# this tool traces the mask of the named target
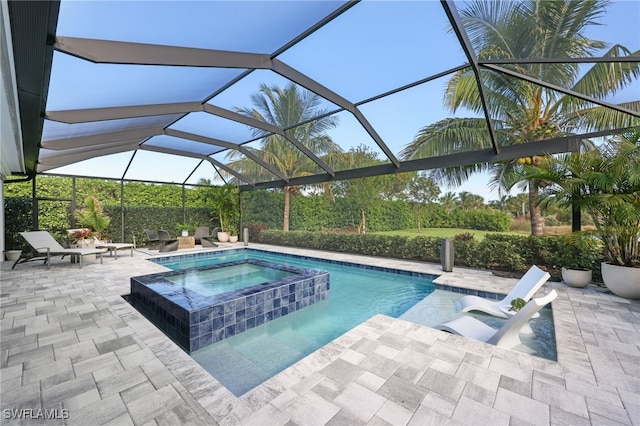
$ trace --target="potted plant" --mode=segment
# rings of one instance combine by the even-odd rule
[[[610,140],[603,148],[600,156],[588,156],[589,167],[583,177],[586,191],[578,200],[578,205],[586,210],[593,220],[596,227],[596,233],[602,242],[607,260],[601,264],[603,282],[615,295],[640,300],[640,127]]]
[[[510,310],[514,312],[518,312],[526,305],[526,301],[524,299],[520,298],[516,298],[516,299],[511,300],[510,305],[511,303],[511,308]]]
[[[603,282],[614,294],[631,299],[640,299],[640,127],[636,127],[607,141],[601,148],[583,153],[566,155],[550,161],[548,169],[539,169],[530,174],[535,177],[549,180],[553,184],[548,191],[565,206],[574,204],[591,216],[596,228],[591,234],[598,238],[602,245],[606,261],[601,263]]]
[[[106,238],[103,234],[104,230],[110,225],[110,218],[103,213],[103,209],[101,204],[95,196],[88,196],[85,200],[85,206],[83,209],[75,211],[77,221],[81,224],[89,228],[92,233],[93,234],[87,237],[94,237],[100,240]]]
[[[214,215],[220,222],[221,230],[218,234],[217,237],[220,242],[225,242],[229,241],[229,233],[236,221],[239,214],[239,199],[237,186],[227,185],[221,186],[213,186],[209,187],[204,196],[205,200],[211,207]]]
[[[562,280],[569,286],[581,288],[585,287],[592,281],[593,275],[593,270],[596,269],[601,257],[601,244],[599,240],[590,235],[582,233],[574,233],[562,237],[562,243],[557,247],[557,251],[554,255],[554,263],[561,267]]]
[[[78,229],[69,230],[70,234],[72,247],[83,248],[91,248],[95,247],[94,233],[90,229],[86,228],[82,228]]]
[[[5,250],[4,254],[7,261],[17,260],[23,252],[28,252],[32,250],[24,238],[20,234],[20,232],[30,230],[32,225],[31,219],[32,209],[32,202],[31,198],[25,197],[11,197],[5,199],[5,221],[3,230],[4,234]]]
[[[238,242],[238,234],[237,229],[235,225],[231,225],[229,228],[229,242],[234,243]]]
[[[186,223],[177,223],[176,226],[176,231],[180,233],[181,233],[181,235],[185,237],[190,235],[194,233],[196,229],[196,226]]]

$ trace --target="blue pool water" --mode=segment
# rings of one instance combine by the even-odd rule
[[[244,288],[266,282],[279,280],[288,276],[295,275],[291,272],[285,271],[252,264],[241,264],[225,267],[220,269],[206,270],[190,270],[181,275],[171,276],[167,276],[166,279],[188,289],[196,292],[204,296],[210,296]]]
[[[247,249],[225,253],[218,253],[208,256],[174,260],[170,259],[157,261],[169,269],[181,269],[246,259],[250,258],[329,272],[331,287],[329,300],[318,303],[216,343],[194,352],[190,355],[233,393],[238,397],[376,314],[382,314],[397,318],[418,302],[434,291],[435,287],[428,276],[414,276],[386,271],[379,269],[374,270],[341,264]]]

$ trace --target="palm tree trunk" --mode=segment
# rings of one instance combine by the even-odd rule
[[[532,235],[537,236],[543,235],[543,223],[542,216],[540,208],[538,204],[539,200],[538,186],[536,181],[532,179],[533,180],[529,180],[528,188],[529,190],[529,209],[530,213],[531,233]]]
[[[361,209],[361,233],[364,234],[366,233],[366,221],[365,210],[363,209]]]
[[[290,204],[290,195],[291,191],[289,186],[285,186],[284,189],[284,202],[283,225],[283,231],[288,233],[289,229]]]
[[[575,201],[572,201],[571,208],[572,206],[572,232],[580,232],[581,230],[581,210],[579,206],[577,206]]]

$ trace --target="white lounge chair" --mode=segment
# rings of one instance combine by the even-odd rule
[[[502,300],[492,300],[472,295],[468,295],[463,297],[456,302],[459,306],[462,312],[467,312],[475,310],[484,312],[488,314],[507,319],[507,315],[499,308],[506,306],[510,306],[511,300],[520,298],[527,302],[542,286],[550,277],[550,274],[533,265]]]
[[[53,238],[49,232],[43,231],[19,232],[39,255],[38,258],[44,257],[48,270],[50,267],[50,262],[51,256],[56,256],[77,255],[79,266],[82,267],[83,261],[83,257],[89,255],[99,255],[101,265],[103,262],[102,255],[107,249],[87,248],[64,248]],[[34,260],[34,258],[29,259],[23,259],[23,261]]]
[[[456,334],[479,341],[507,348],[513,348],[521,343],[519,334],[523,326],[541,309],[557,297],[556,291],[552,290],[548,295],[539,298],[535,298],[530,301],[518,312],[509,319],[505,323],[501,328],[497,330],[487,325],[478,319],[464,315],[456,319],[434,327],[437,329],[450,332]]]

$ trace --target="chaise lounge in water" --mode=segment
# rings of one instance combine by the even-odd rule
[[[548,294],[539,298],[535,298],[530,301],[518,312],[509,319],[505,323],[500,329],[496,329],[487,325],[478,319],[464,315],[456,319],[434,327],[437,329],[460,335],[468,338],[506,348],[513,348],[521,343],[519,335],[521,328],[541,309],[557,297],[557,291],[553,290]]]
[[[492,300],[472,295],[465,296],[456,302],[459,306],[462,312],[479,311],[498,317],[507,318],[501,307],[510,306],[511,300],[521,298],[527,303],[531,298],[542,286],[550,277],[550,274],[533,265],[521,279],[516,284],[510,292],[501,300]]]

